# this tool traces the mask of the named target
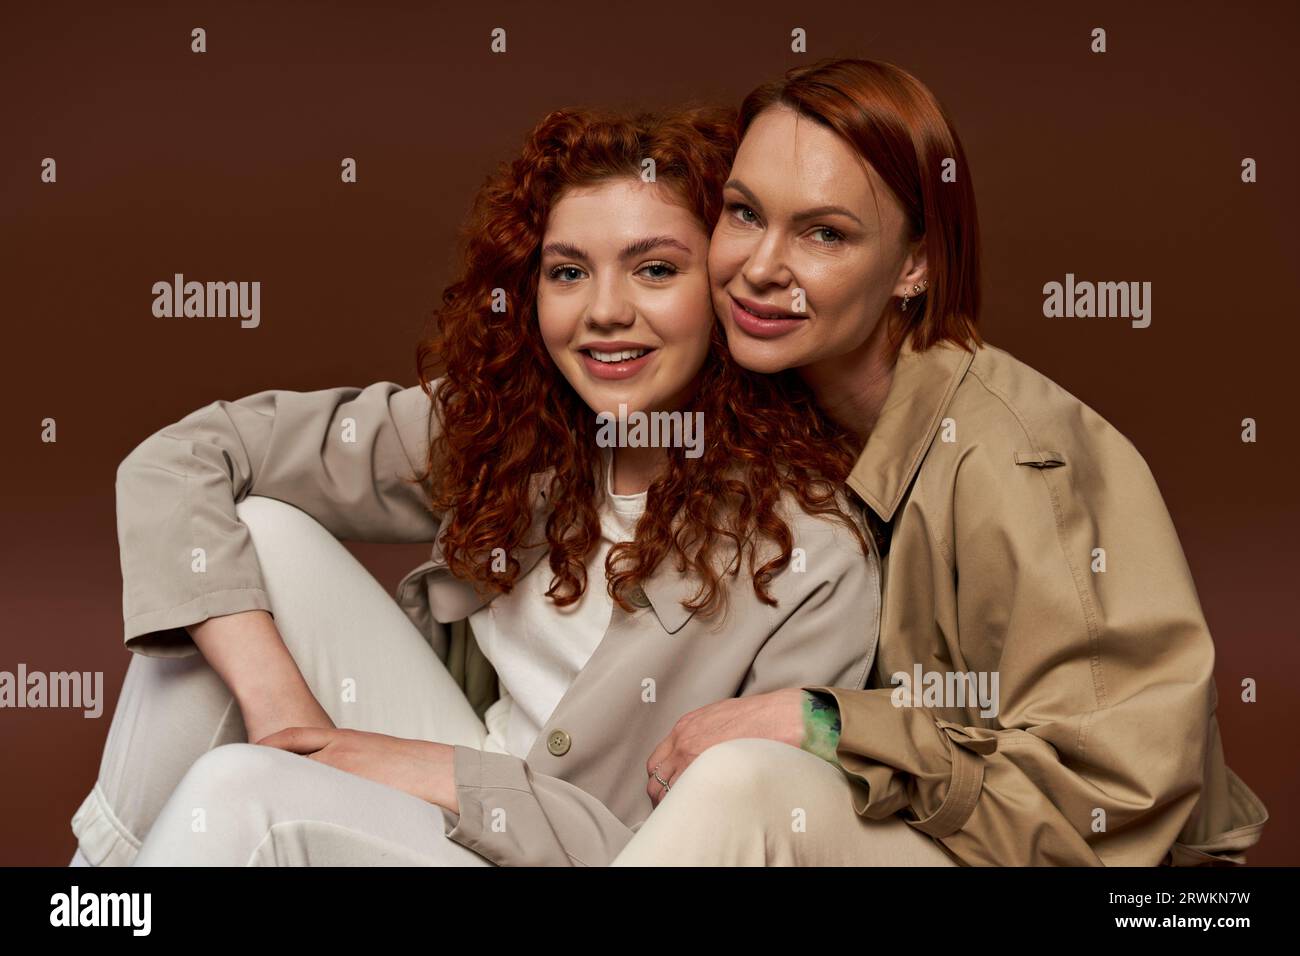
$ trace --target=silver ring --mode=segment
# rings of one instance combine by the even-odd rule
[[[668,782],[661,777],[658,772],[658,768],[656,768],[652,773],[653,778],[664,787],[665,792],[669,792],[670,788]]]

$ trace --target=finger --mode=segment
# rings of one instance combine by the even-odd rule
[[[650,755],[646,763],[646,773],[651,774],[655,768],[668,760],[673,751],[672,733],[659,742]]]
[[[285,728],[259,740],[257,744],[270,746],[300,754],[309,754],[324,748],[336,734],[338,730],[316,727],[293,727]]]
[[[673,771],[671,775],[660,769],[660,775],[668,781],[670,787],[675,786],[682,775],[695,758],[692,755],[679,752],[674,755],[673,764]]]
[[[651,799],[653,806],[657,806],[667,794],[673,779],[672,768],[667,761],[657,768],[658,778],[652,772],[647,785],[647,791]],[[668,787],[660,781],[668,781]]]
[[[663,788],[654,777],[652,771],[646,782],[645,789],[647,795],[651,802],[653,807],[657,805]]]

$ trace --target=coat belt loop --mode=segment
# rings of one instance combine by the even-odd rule
[[[946,728],[941,728],[947,742],[952,762],[952,767],[948,789],[942,804],[934,813],[924,819],[908,822],[915,828],[937,839],[949,836],[962,828],[974,810],[982,790],[984,763],[982,757],[964,747],[957,745]]]

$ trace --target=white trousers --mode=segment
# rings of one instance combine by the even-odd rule
[[[880,821],[859,818],[853,809],[849,782],[842,770],[799,748],[768,739],[733,739],[704,750],[681,774],[668,793],[612,864],[617,866],[958,866],[940,844],[895,815]]]
[[[248,743],[242,716],[228,688],[202,656],[159,658],[133,654],[106,741],[98,779],[71,820],[81,856],[91,865],[363,865],[482,866],[490,862],[445,837],[441,809],[414,796],[297,754]],[[384,589],[331,534],[304,512],[276,500],[253,496],[235,508],[252,535],[279,631],[314,694],[337,726],[488,749],[487,730],[428,643]],[[938,843],[896,818],[876,822],[856,817],[844,773],[809,753],[774,741],[743,739],[716,745],[694,760],[614,863],[619,866],[705,865],[955,865]],[[629,767],[641,768],[648,754],[628,754]],[[355,699],[341,699],[345,679],[355,690]]]
[[[483,858],[445,837],[441,809],[418,798],[298,754],[248,743],[241,713],[226,685],[201,655],[171,660],[133,654],[106,741],[98,780],[71,821],[83,856],[90,865],[491,865]],[[254,496],[237,503],[237,515],[250,528],[278,629],[310,688],[337,726],[483,748],[487,731],[432,648],[391,597],[341,543],[303,511],[276,500]],[[353,681],[355,700],[342,700],[343,681]]]

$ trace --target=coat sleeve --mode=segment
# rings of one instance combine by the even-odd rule
[[[454,772],[459,814],[441,807],[447,837],[500,866],[608,866],[636,832],[616,816],[597,797],[560,778],[534,772],[525,760],[515,756],[458,745],[454,746]],[[629,766],[636,760],[639,755],[629,755]]]
[[[795,685],[802,680],[822,680],[850,687],[862,687],[873,663],[878,634],[879,568],[842,527],[805,516],[797,519],[800,532],[795,541],[807,554],[807,568],[797,572],[789,569],[775,578],[770,587],[779,604],[767,618],[770,636],[762,643],[736,696],[757,695]],[[500,865],[567,865],[608,866],[635,834],[594,795],[560,779],[535,772],[519,757],[456,746],[454,758],[459,815],[443,808],[446,836]],[[630,772],[641,774],[645,754],[627,754]],[[749,580],[742,572],[735,586],[749,588]]]
[[[116,471],[116,509],[123,588],[124,642],[132,652],[161,657],[186,657],[199,652],[184,627],[212,617],[254,609],[272,611],[250,533],[236,515],[235,504],[250,494],[274,498],[304,510],[340,539],[382,542],[432,541],[439,523],[428,507],[428,484],[413,481],[417,469],[423,470],[436,420],[430,416],[431,403],[421,387],[379,382],[363,388],[347,386],[313,391],[266,390],[234,401],[215,401],[148,437],[128,454]]]
[[[955,641],[966,657],[961,670],[997,670],[1000,708],[995,717],[950,720],[929,706],[894,706],[895,687],[857,691],[809,686],[836,697],[843,725],[837,755],[851,779],[857,813],[876,820],[900,812],[913,826],[943,842],[963,863],[975,865],[1154,865],[1160,863],[1197,805],[1213,704],[1213,644],[1172,521],[1147,465],[1127,440],[1100,424],[1089,447],[1027,464],[1009,447],[976,446],[963,454],[955,482],[952,528],[926,528],[932,547],[915,547],[889,570],[903,586],[929,589],[938,615],[956,622]]]
[[[781,620],[756,654],[739,696],[759,695],[817,680],[842,688],[857,689],[866,686],[874,662],[879,636],[881,600],[881,570],[874,552],[864,549],[841,525],[805,516],[792,519],[800,529],[795,544],[801,549],[800,570],[788,570],[772,583],[772,590],[779,603]],[[854,508],[852,513],[862,535],[871,533]]]

